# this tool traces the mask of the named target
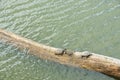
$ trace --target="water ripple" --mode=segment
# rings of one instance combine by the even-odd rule
[[[86,16],[82,19],[75,21],[68,25],[64,26],[64,28],[69,27],[67,26],[72,26],[73,25],[81,22],[85,22],[85,20],[87,20],[93,17],[96,17],[106,13],[108,13],[118,8],[119,6],[120,8],[120,5],[118,5],[114,6],[114,7],[107,10],[103,10],[99,12],[95,13],[91,15]],[[95,9],[97,8],[93,8],[91,9]]]
[[[18,65],[21,64],[21,61],[16,61],[16,62],[5,67],[1,69],[0,68],[0,72],[6,71],[9,70]]]

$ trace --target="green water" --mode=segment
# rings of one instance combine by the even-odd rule
[[[120,15],[120,1],[118,0],[0,0],[0,28],[3,28],[9,31],[13,32],[22,36],[44,44],[56,47],[63,48],[68,48],[72,50],[80,51],[84,51],[85,50],[117,58],[120,58],[120,53],[119,55],[120,49]],[[8,45],[0,41],[0,80],[114,80],[114,79],[99,73],[82,69],[75,68],[70,66],[67,66],[52,62],[51,61],[43,60],[31,55],[27,55],[24,53],[28,53],[26,50],[22,51],[17,50],[17,48],[15,48],[11,45]]]

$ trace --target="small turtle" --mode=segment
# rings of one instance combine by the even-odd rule
[[[82,53],[81,58],[87,58],[91,56],[93,54],[91,52],[85,51],[83,52]]]
[[[66,55],[70,56],[75,52],[65,49],[61,50],[60,50],[56,53],[55,54],[55,55],[59,55],[68,54]]]
[[[66,49],[62,49],[64,50],[60,49],[60,51],[59,49],[57,53],[54,54],[57,55],[61,55],[65,54]]]
[[[75,51],[67,50],[66,48],[65,53],[66,54],[69,56],[72,56],[74,52]]]

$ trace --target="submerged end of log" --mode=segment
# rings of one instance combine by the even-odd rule
[[[14,34],[10,32],[8,32],[2,29],[0,29],[0,39],[2,39],[6,40],[7,43],[12,43],[16,44],[16,46],[22,49],[25,48],[29,49],[30,53],[34,55],[39,56],[41,58],[50,60],[61,63],[62,64],[71,65],[77,67],[83,68],[96,71],[112,77],[116,79],[119,79],[120,80],[120,60],[118,59],[117,59],[110,57],[105,56],[93,53],[87,51],[83,52],[76,52],[65,49],[56,48],[44,45],[22,37]]]

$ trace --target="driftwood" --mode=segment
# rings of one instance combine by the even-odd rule
[[[2,29],[0,29],[0,39],[3,39],[7,41],[5,42],[12,43],[17,44],[15,45],[21,49],[24,48],[29,49],[30,53],[44,59],[50,60],[61,63],[61,64],[70,65],[77,67],[84,68],[89,70],[93,70],[104,74],[112,77],[116,79],[120,80],[120,60],[118,59],[97,54],[88,52],[87,51],[85,52],[78,52],[70,51],[66,49],[55,48],[53,47],[48,46],[41,44],[40,44],[29,39],[24,38],[14,34],[10,32],[8,32]]]

